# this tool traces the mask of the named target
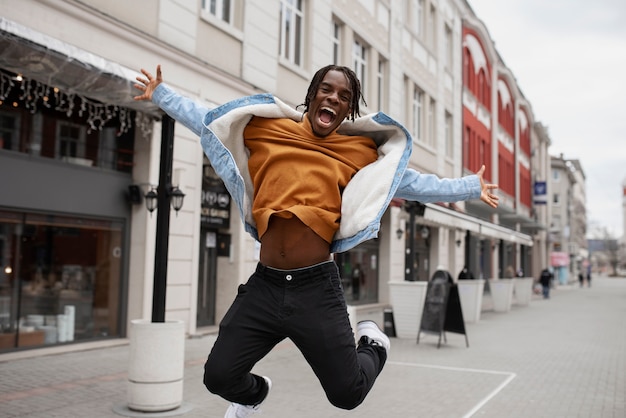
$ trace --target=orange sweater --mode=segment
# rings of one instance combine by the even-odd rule
[[[252,212],[260,238],[266,233],[271,215],[288,218],[295,215],[329,244],[339,227],[341,211],[341,197],[342,191],[355,173],[368,164],[376,160],[378,156],[375,143],[369,137],[340,135],[335,132],[323,138],[315,136],[312,132],[309,120],[305,115],[302,121],[298,122],[288,119],[268,119],[254,116],[244,130],[245,145],[250,151],[248,166],[254,189]]]

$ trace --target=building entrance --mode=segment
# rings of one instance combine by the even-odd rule
[[[217,231],[206,229],[201,229],[200,256],[200,261],[198,283],[197,318],[197,327],[215,325],[215,307],[217,260]]]

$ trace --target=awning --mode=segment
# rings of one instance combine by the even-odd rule
[[[4,18],[0,16],[0,67],[53,87],[57,87],[65,92],[79,95],[108,104],[126,107],[159,117],[162,113],[153,103],[145,101],[137,102],[132,99],[139,93],[133,86],[139,73],[116,63]]]
[[[467,230],[477,235],[506,241],[520,244],[531,247],[533,243],[532,237],[526,234],[462,213],[451,210],[435,204],[426,204],[426,208],[423,219],[428,223],[432,223],[440,226],[456,228]]]

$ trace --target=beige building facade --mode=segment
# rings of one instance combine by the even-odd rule
[[[38,347],[61,342],[59,328],[70,315],[79,315],[85,325],[73,334],[70,341],[125,337],[131,319],[151,318],[157,231],[154,217],[146,210],[143,195],[158,185],[162,128],[160,111],[150,104],[134,102],[132,83],[141,67],[153,72],[160,63],[166,84],[211,108],[245,95],[268,91],[295,107],[301,104],[315,70],[330,63],[352,67],[361,79],[366,104],[361,113],[382,111],[404,125],[414,138],[411,166],[419,171],[454,178],[470,173],[463,166],[463,109],[467,102],[463,92],[463,24],[469,20],[489,35],[465,1],[402,0],[300,1],[282,0],[112,1],[108,0],[2,1],[0,70],[11,89],[4,90],[0,115],[11,123],[18,121],[23,130],[11,129],[20,140],[0,148],[0,174],[23,178],[26,173],[60,173],[49,186],[17,179],[17,186],[34,191],[28,197],[3,187],[0,199],[3,274],[0,289],[7,304],[6,351],[25,346]],[[383,218],[379,237],[335,258],[341,269],[352,319],[372,318],[382,323],[384,310],[391,306],[390,283],[425,282],[441,267],[455,277],[478,248],[467,239],[470,234],[496,253],[507,246],[516,247],[514,264],[528,266],[527,275],[535,276],[548,261],[546,224],[550,216],[549,205],[524,206],[508,224],[476,205],[413,205],[394,200]],[[236,207],[230,204],[203,153],[197,137],[180,124],[175,124],[172,181],[186,196],[181,209],[170,214],[165,319],[183,321],[189,335],[212,331],[233,301],[238,285],[245,282],[258,261],[259,246],[244,230]],[[531,125],[532,158],[517,160],[538,180],[547,179],[549,138],[545,129]],[[503,268],[494,254],[482,278],[500,280]],[[350,276],[356,264],[364,266],[366,283],[355,292]],[[91,249],[96,256],[78,258],[57,249],[62,248]],[[33,303],[23,303],[16,288],[31,288]],[[19,266],[15,254],[29,252],[29,266]],[[25,230],[33,236],[20,247],[15,243]],[[27,96],[24,79],[42,94]],[[513,207],[520,197],[513,193],[504,204]],[[42,330],[36,338],[27,339],[21,333]],[[116,115],[101,127],[98,122],[108,113]],[[37,309],[44,293],[51,306]],[[516,104],[532,115],[529,104],[523,100]],[[43,127],[37,143],[34,125]],[[501,69],[513,81],[513,74],[500,63]],[[43,106],[53,100],[58,111]],[[499,182],[496,167],[490,181]],[[63,108],[63,100],[77,104]]]

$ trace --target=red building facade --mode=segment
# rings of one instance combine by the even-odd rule
[[[485,180],[493,181],[491,158],[492,119],[491,115],[492,79],[492,65],[484,48],[479,34],[471,28],[463,27],[463,34],[463,164],[463,169],[474,173],[484,164],[486,165]]]
[[[499,184],[501,203],[507,212],[519,212],[528,217],[532,203],[531,133],[533,122],[533,116],[530,107],[520,91],[511,72],[505,67],[495,49],[485,29],[478,24],[474,25],[466,21],[463,30],[463,167],[466,172],[476,172],[482,165],[486,165],[485,180]]]
[[[484,175],[485,181],[499,184],[500,207],[494,212],[486,212],[479,206],[466,203],[466,209],[475,216],[486,217],[491,221],[511,229],[527,233],[525,226],[532,224],[532,183],[534,179],[531,165],[534,118],[529,104],[521,92],[514,76],[497,52],[485,26],[479,20],[469,17],[464,20],[462,33],[463,75],[462,101],[463,105],[463,123],[462,163],[464,173],[476,173],[482,165],[487,166]],[[483,233],[470,238],[470,248],[476,248],[478,260],[469,259],[469,264],[483,271],[491,269],[493,276],[503,277],[504,269],[510,266],[516,270],[531,271],[530,248],[505,238],[487,240]]]

